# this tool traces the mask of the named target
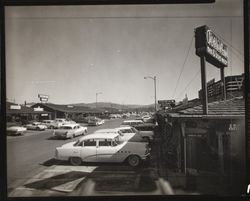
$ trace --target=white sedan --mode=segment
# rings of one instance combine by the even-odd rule
[[[97,118],[93,118],[88,120],[88,125],[93,126],[98,126],[104,124],[105,121],[103,119]]]
[[[63,125],[58,129],[54,130],[53,135],[54,137],[61,138],[73,138],[80,135],[84,135],[87,134],[87,127],[84,127],[78,124],[66,124],[68,125]]]
[[[121,125],[120,128],[122,128],[121,131],[123,133],[135,133],[139,135],[144,139],[148,141],[148,142],[153,140],[154,138],[154,132],[152,131],[140,131],[135,128],[132,126]]]
[[[81,165],[82,162],[122,162],[127,161],[129,165],[135,167],[139,165],[142,160],[146,160],[150,154],[150,150],[147,144],[138,142],[119,141],[119,134],[111,133],[105,137],[102,133],[95,133],[93,134],[87,135],[81,138],[77,141],[72,142],[68,143],[56,148],[55,158],[59,160],[69,160],[72,165]]]
[[[34,123],[28,124],[25,126],[27,129],[28,130],[43,130],[47,129],[47,126],[39,122],[32,122]]]
[[[24,127],[20,126],[10,126],[12,127],[8,127],[7,130],[7,135],[15,136],[19,135],[23,135],[26,130],[28,130]]]
[[[48,127],[46,128],[53,129],[58,128],[58,123],[57,123],[53,120],[43,120],[42,123],[44,125]]]
[[[97,133],[101,133],[105,135],[109,135],[111,133],[115,133],[119,134],[119,138],[121,141],[125,141],[140,142],[145,142],[144,138],[138,133],[134,132],[129,128],[119,127],[121,128],[107,129],[100,129],[94,132]]]

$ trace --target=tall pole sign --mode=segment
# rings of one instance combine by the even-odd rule
[[[195,41],[196,55],[200,57],[201,65],[201,73],[202,95],[203,114],[208,114],[208,109],[207,102],[208,104],[207,95],[206,70],[206,61],[218,68],[220,69],[221,78],[222,84],[222,91],[223,99],[226,99],[225,81],[224,72],[224,67],[227,67],[228,63],[228,49],[226,45],[216,36],[208,26],[204,25],[204,26],[197,27],[195,30]]]

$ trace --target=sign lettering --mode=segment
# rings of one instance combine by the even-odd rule
[[[217,37],[208,26],[202,26],[195,29],[195,40],[196,54],[201,57],[201,56],[205,56],[206,60],[210,63],[214,65],[219,68],[226,67],[228,64],[228,49],[226,45],[222,42],[222,40]]]

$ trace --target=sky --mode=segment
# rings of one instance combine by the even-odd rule
[[[225,76],[244,74],[244,57],[243,0],[219,0],[215,4],[175,5],[136,5],[84,6],[56,6],[48,7],[44,6],[12,7],[6,8],[6,80],[7,99],[16,103],[33,102],[39,102],[38,94],[45,94],[49,96],[49,102],[57,104],[86,103],[95,102],[97,92],[99,102],[111,102],[121,104],[140,104],[144,105],[154,103],[154,83],[152,79],[144,79],[145,76],[156,76],[156,82],[157,100],[175,99],[180,102],[187,94],[188,99],[198,98],[198,91],[201,87],[200,60],[195,54],[194,28],[207,24],[228,46],[229,52],[229,65],[225,69]],[[220,70],[207,62],[206,66],[207,81],[212,79],[219,80],[220,76]]]

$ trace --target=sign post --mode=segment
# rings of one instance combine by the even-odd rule
[[[208,101],[207,94],[206,71],[206,67],[205,65],[206,61],[207,61],[213,65],[220,69],[221,78],[222,84],[222,94],[224,101],[226,98],[225,82],[224,71],[224,67],[227,67],[228,63],[228,50],[226,45],[214,34],[210,28],[205,25],[203,26],[197,27],[195,30],[195,41],[196,55],[200,57],[201,63],[201,72],[202,94],[203,113],[208,115],[208,109],[207,105]]]
[[[201,56],[200,58],[201,64],[201,77],[202,93],[202,102],[203,112],[206,116],[208,113],[208,101],[207,90],[206,73],[206,65],[205,56]]]

